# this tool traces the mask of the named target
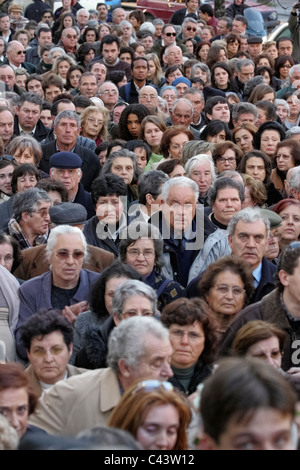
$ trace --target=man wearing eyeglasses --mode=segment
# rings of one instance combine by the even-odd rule
[[[181,40],[177,38],[177,34],[175,29],[173,25],[171,24],[165,24],[162,29],[161,36],[161,38],[158,38],[149,52],[153,52],[157,54],[159,56],[163,47],[165,46],[166,47],[172,45],[179,45],[179,46],[183,52],[187,52],[187,49],[185,45],[183,45]]]
[[[63,29],[61,37],[61,44],[64,49],[66,53],[70,53],[72,54],[76,53],[78,46],[78,38],[77,33],[75,29],[71,27],[72,28],[67,28]]]
[[[178,38],[183,39],[181,40],[189,39],[193,39],[197,42],[201,40],[197,35],[197,22],[195,19],[187,17],[184,21],[182,25],[182,31],[179,35]]]
[[[113,82],[107,81],[100,85],[98,94],[102,101],[103,101],[104,105],[109,111],[113,111],[115,105],[119,100],[119,91],[117,87]]]
[[[25,50],[23,45],[18,41],[13,40],[7,45],[6,54],[6,58],[4,62],[8,64],[14,70],[18,68],[24,68],[29,74],[36,73],[36,69],[35,65],[25,61]]]

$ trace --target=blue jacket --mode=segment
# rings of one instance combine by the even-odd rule
[[[19,313],[19,317],[15,333],[17,351],[20,357],[25,360],[27,359],[26,351],[21,340],[21,333],[20,329],[33,314],[37,313],[41,309],[49,310],[54,308],[51,303],[52,279],[52,272],[48,270],[48,272],[24,282],[20,287],[19,292],[20,304]],[[85,269],[81,269],[80,276],[79,286],[77,291],[69,304],[75,304],[84,300],[89,301],[91,285],[98,279],[100,273],[93,272]]]

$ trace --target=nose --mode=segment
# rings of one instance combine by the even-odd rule
[[[183,332],[181,339],[181,344],[188,344],[188,334],[187,332]]]
[[[173,376],[173,372],[169,363],[167,362],[165,362],[161,370],[160,376],[165,380]]]
[[[47,362],[52,362],[53,358],[53,357],[50,352],[51,351],[47,351],[45,352],[44,361]]]
[[[16,412],[12,412],[10,417],[9,420],[10,425],[15,429],[18,430],[19,426],[19,420]]]
[[[160,449],[167,449],[168,445],[168,441],[167,430],[164,429],[163,431],[162,429],[158,437],[157,447]]]
[[[226,293],[226,298],[231,299],[233,299],[233,295],[231,287],[230,289],[229,287]]]

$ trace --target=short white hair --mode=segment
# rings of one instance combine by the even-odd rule
[[[46,247],[46,256],[48,260],[49,260],[52,254],[58,238],[60,235],[71,234],[75,234],[79,235],[84,247],[85,256],[84,259],[86,259],[88,255],[87,248],[87,244],[86,239],[82,231],[82,230],[77,227],[72,226],[68,225],[61,225],[54,227],[50,232]]]
[[[197,184],[192,180],[191,179],[184,176],[179,176],[181,177],[171,178],[164,183],[161,189],[161,196],[164,202],[166,202],[170,191],[172,186],[181,186],[181,188],[184,188],[188,187],[190,188],[194,191],[195,195],[195,202],[199,201],[198,200],[199,194],[199,189]]]
[[[212,182],[214,182],[216,178],[216,173],[215,166],[213,160],[211,156],[207,154],[199,154],[187,160],[185,167],[186,177],[190,178],[191,173],[195,167],[196,166],[201,163],[207,162],[210,166],[212,178]]]

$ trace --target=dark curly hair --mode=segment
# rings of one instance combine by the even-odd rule
[[[138,118],[139,123],[141,123],[143,119],[151,114],[147,107],[141,104],[130,104],[122,111],[119,122],[118,126],[118,130],[119,138],[123,139],[126,141],[132,140],[134,138],[133,137],[129,131],[127,126],[127,122],[129,114],[133,114],[137,116]]]

